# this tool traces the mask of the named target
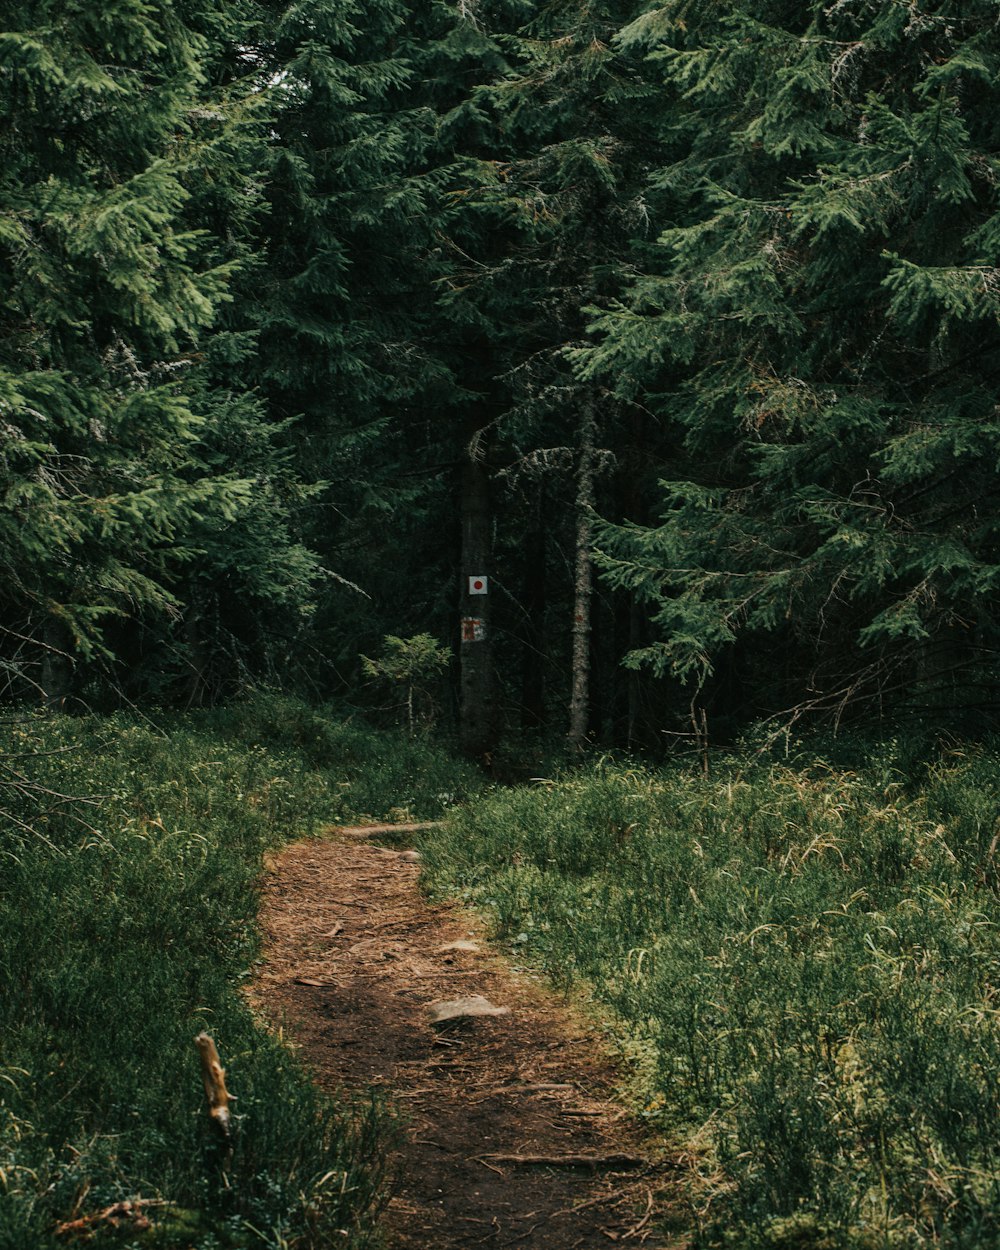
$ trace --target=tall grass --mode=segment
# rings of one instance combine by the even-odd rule
[[[241,706],[200,714],[197,724],[253,747],[264,747],[296,761],[298,767],[311,770],[326,782],[322,819],[330,822],[376,820],[415,821],[438,818],[446,809],[479,793],[485,785],[481,771],[422,736],[411,737],[402,732],[377,731],[358,721],[345,719],[333,708],[317,708],[278,694],[261,694]]]
[[[0,1249],[17,1250],[66,1244],[54,1232],[61,1223],[136,1197],[163,1201],[149,1234],[123,1232],[116,1242],[204,1250],[226,1247],[368,1246],[382,1178],[387,1115],[370,1101],[336,1104],[316,1091],[290,1052],[255,1021],[240,990],[259,954],[256,924],[257,886],[264,851],[287,837],[343,816],[385,815],[393,806],[436,815],[444,798],[470,779],[440,756],[420,775],[409,750],[380,735],[335,726],[319,714],[274,699],[225,713],[189,717],[160,728],[123,720],[26,719],[3,725],[0,746],[0,949]],[[206,1114],[193,1036],[204,1028],[216,1038],[238,1114],[231,1159],[216,1137]]]
[[[896,771],[890,754],[853,773],[825,765],[722,767],[711,781],[681,769],[659,773],[608,765],[476,805],[424,839],[429,881],[437,891],[457,892],[493,913],[498,930],[560,982],[585,981],[644,1064],[646,1113],[672,1136],[686,1137],[701,1163],[692,1198],[701,1246],[993,1248],[1000,1242],[1000,901],[1000,758],[985,751],[947,757],[914,782]]]

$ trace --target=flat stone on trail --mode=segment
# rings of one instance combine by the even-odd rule
[[[466,952],[477,952],[481,949],[476,942],[469,940],[459,940],[437,947],[437,953]]]
[[[472,995],[456,999],[431,1003],[427,1009],[431,1023],[437,1024],[456,1019],[485,1016],[496,1016],[510,1014],[510,1008],[495,1005],[481,995]]]

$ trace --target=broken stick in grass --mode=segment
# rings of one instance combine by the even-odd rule
[[[591,1154],[531,1155],[509,1154],[493,1154],[478,1157],[482,1163],[487,1159],[516,1166],[541,1166],[575,1168],[580,1167],[619,1169],[629,1169],[648,1166],[649,1160],[641,1156],[622,1153],[612,1153],[603,1155]]]
[[[59,1224],[53,1230],[54,1234],[59,1237],[72,1235],[90,1237],[95,1233],[99,1225],[104,1224],[116,1230],[126,1223],[132,1233],[144,1232],[151,1227],[151,1222],[145,1214],[146,1210],[166,1207],[166,1202],[161,1199],[137,1198],[118,1202],[100,1211]]]
[[[226,1138],[230,1137],[230,1119],[229,1104],[234,1098],[227,1092],[224,1071],[213,1038],[202,1031],[194,1040],[200,1055],[204,1086],[209,1106],[209,1115]]]

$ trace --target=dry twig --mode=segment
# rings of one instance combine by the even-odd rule
[[[214,1041],[210,1036],[202,1032],[194,1040],[201,1059],[203,1081],[209,1106],[209,1115],[225,1137],[229,1138],[231,1121],[228,1103],[233,1099],[226,1089],[225,1074]]]
[[[518,1166],[637,1168],[646,1166],[649,1162],[645,1157],[623,1153],[610,1153],[605,1155],[587,1154],[534,1155],[494,1154],[479,1157],[481,1162],[489,1159]]]
[[[165,1207],[166,1203],[161,1199],[144,1199],[140,1198],[118,1202],[100,1211],[59,1224],[53,1231],[56,1236],[88,1235],[94,1232],[97,1225],[106,1224],[116,1229],[123,1223],[127,1221],[132,1231],[142,1231],[150,1227],[150,1221],[144,1212],[149,1209]]]

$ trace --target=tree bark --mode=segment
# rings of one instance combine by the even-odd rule
[[[580,751],[587,737],[590,708],[590,645],[593,578],[592,553],[592,517],[595,500],[595,463],[596,417],[593,400],[588,400],[584,409],[580,440],[580,456],[577,480],[577,508],[572,671],[568,741],[572,748]]]
[[[639,674],[633,669],[628,669],[626,674],[627,692],[627,713],[626,746],[629,751],[635,748],[640,711],[641,688]],[[628,651],[638,650],[643,642],[643,617],[639,604],[633,595],[630,599],[628,609],[629,616]]]
[[[186,707],[190,708],[202,706],[205,701],[204,650],[201,611],[193,596],[186,609],[184,620],[184,638],[186,646],[188,671],[185,680]]]
[[[51,707],[60,707],[69,695],[73,662],[67,632],[63,625],[53,617],[48,617],[43,628],[43,642],[41,686],[46,704]]]
[[[547,582],[546,577],[546,560],[547,550],[544,520],[544,476],[539,476],[535,498],[532,502],[533,514],[525,535],[523,548],[525,567],[523,606],[526,615],[522,662],[521,724],[524,729],[537,729],[543,725],[545,717],[545,621]]]
[[[460,604],[461,625],[460,660],[460,743],[465,754],[478,759],[488,756],[495,744],[496,723],[491,627],[492,620],[491,605],[492,589],[490,585],[492,525],[489,473],[486,461],[486,436],[479,430],[469,442],[462,467],[461,498],[461,524],[462,530]],[[471,593],[472,579],[483,579],[487,593]]]

